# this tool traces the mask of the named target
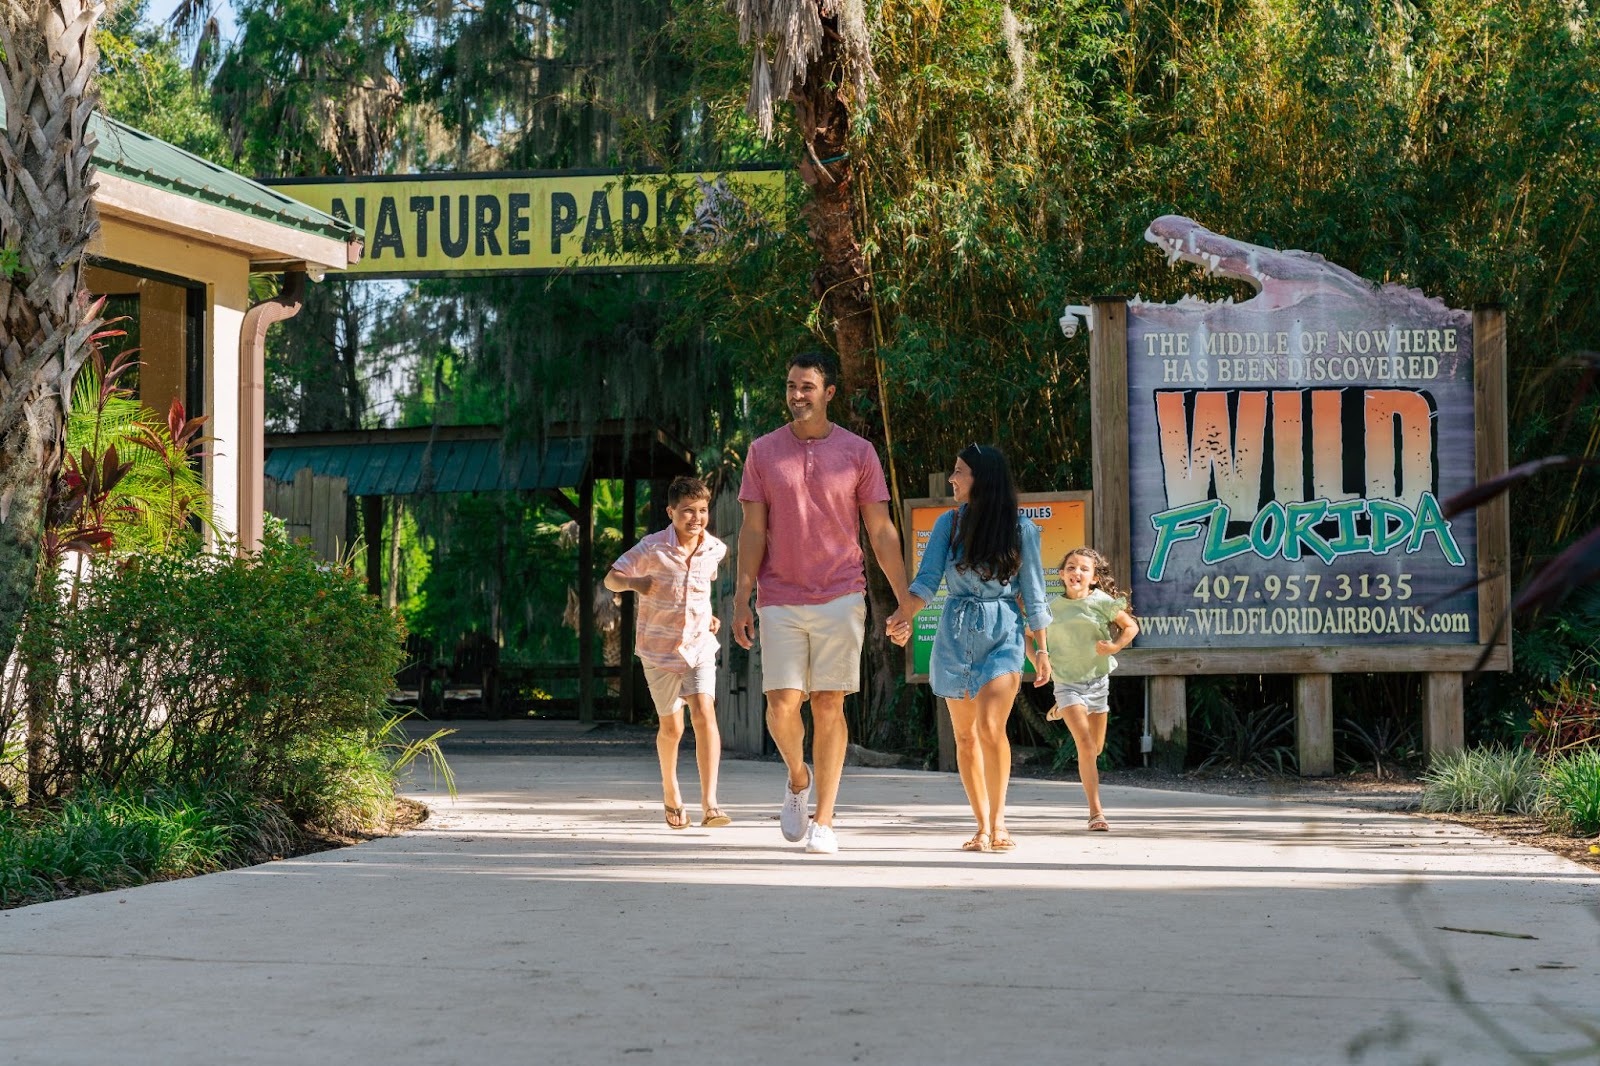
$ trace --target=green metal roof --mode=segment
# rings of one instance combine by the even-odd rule
[[[579,486],[590,458],[590,441],[582,438],[549,439],[542,455],[533,452],[503,453],[500,439],[381,441],[361,443],[311,443],[303,445],[270,444],[265,464],[265,475],[281,481],[293,481],[297,472],[307,468],[320,475],[345,478],[352,496],[385,496],[506,490],[536,490]]]
[[[90,131],[99,139],[94,158],[98,168],[123,178],[297,230],[340,241],[356,240],[360,235],[354,227],[235,172],[204,159],[98,112],[90,118]],[[5,103],[0,98],[0,123],[5,122]]]

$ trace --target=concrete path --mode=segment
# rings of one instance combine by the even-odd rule
[[[837,857],[808,856],[782,841],[775,824],[782,769],[768,762],[726,761],[723,794],[735,827],[671,832],[663,825],[649,758],[457,755],[462,795],[455,805],[428,791],[434,819],[408,836],[231,873],[0,912],[0,1061],[11,1063],[914,1063],[918,1064],[1346,1062],[1351,1041],[1368,1040],[1365,1062],[1509,1062],[1469,1014],[1480,1009],[1529,1047],[1547,1050],[1579,1043],[1562,1010],[1600,1021],[1600,878],[1550,854],[1404,815],[1128,788],[1107,796],[1115,833],[1087,835],[1077,785],[1019,780],[1013,787],[1015,854],[974,856],[955,849],[970,831],[955,777],[906,771],[848,771]],[[1442,983],[1459,974],[1471,1004],[1453,1004]]]

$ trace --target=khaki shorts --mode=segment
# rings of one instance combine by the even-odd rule
[[[659,717],[678,713],[685,705],[684,697],[703,694],[715,696],[716,686],[715,660],[711,659],[682,673],[676,673],[643,663],[646,680]]]
[[[855,692],[859,690],[860,660],[864,637],[866,609],[863,593],[853,593],[822,604],[771,606],[759,608],[762,681],[763,691],[790,689],[809,694],[813,692]]]

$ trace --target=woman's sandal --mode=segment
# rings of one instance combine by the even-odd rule
[[[1007,831],[995,835],[991,841],[991,850],[997,852],[1009,852],[1015,850],[1017,846],[1015,839]]]
[[[961,850],[975,852],[987,852],[991,850],[990,834],[979,832],[961,846]]]
[[[1087,827],[1089,831],[1102,832],[1108,832],[1111,828],[1110,824],[1103,815],[1097,815],[1090,818]]]
[[[711,828],[726,826],[732,824],[732,819],[719,808],[713,807],[705,810],[701,826]]]
[[[670,829],[679,830],[688,828],[691,822],[687,815],[686,808],[664,805],[666,823]]]

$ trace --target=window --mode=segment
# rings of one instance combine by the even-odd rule
[[[84,283],[91,295],[107,297],[102,316],[105,320],[122,319],[109,328],[124,330],[126,336],[107,338],[102,344],[107,361],[124,350],[137,349],[138,367],[118,381],[164,419],[174,398],[180,401],[191,418],[205,413],[205,331],[206,289],[202,283],[125,264],[92,258],[84,271]]]

